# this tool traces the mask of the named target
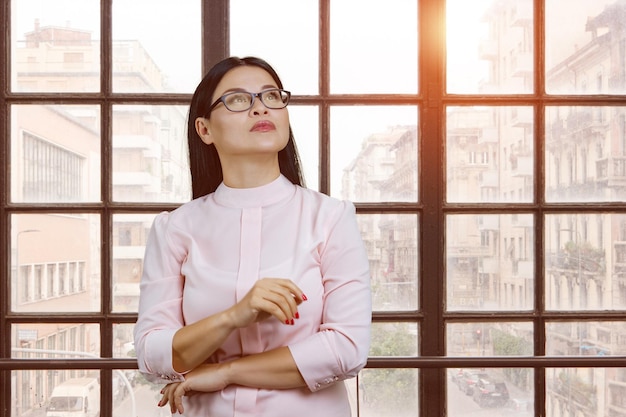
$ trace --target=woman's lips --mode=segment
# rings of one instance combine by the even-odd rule
[[[276,129],[274,124],[272,122],[268,121],[260,121],[256,123],[255,123],[251,129],[250,131],[253,132],[264,132],[271,131]]]

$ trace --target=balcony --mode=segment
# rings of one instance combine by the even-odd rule
[[[513,126],[518,127],[526,127],[531,128],[534,124],[534,119],[533,115],[532,108],[524,107],[515,107],[512,113],[512,118],[511,122]]]
[[[603,158],[596,161],[596,178],[598,182],[603,182],[609,187],[621,187],[626,186],[626,156],[610,156],[612,157]]]
[[[512,159],[512,177],[532,177],[534,173],[533,174],[534,162],[532,156],[514,156],[515,162],[513,164],[513,155],[511,155]]]
[[[512,8],[511,19],[511,26],[527,26],[532,25],[534,17],[533,14],[533,2],[526,0],[516,0]]]
[[[521,77],[528,76],[532,75],[533,71],[533,57],[531,53],[527,52],[521,52],[516,54],[515,55],[515,59],[511,63],[511,73],[513,77]]]

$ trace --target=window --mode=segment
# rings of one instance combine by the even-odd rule
[[[273,64],[292,93],[290,116],[309,187],[356,203],[359,224],[370,258],[374,307],[372,345],[368,367],[346,385],[353,398],[353,416],[435,416],[504,415],[564,417],[626,416],[626,213],[626,72],[625,3],[620,0],[396,0],[385,2],[310,0],[262,2],[247,0],[8,0],[0,10],[0,19],[9,36],[0,38],[0,130],[2,137],[0,197],[0,282],[0,334],[0,391],[1,417],[19,417],[41,413],[56,386],[76,377],[97,380],[101,417],[158,414],[154,399],[160,388],[143,382],[135,370],[132,329],[136,316],[144,246],[153,217],[190,199],[185,129],[188,101],[203,72],[226,55],[259,55]],[[485,401],[496,393],[507,401]]]

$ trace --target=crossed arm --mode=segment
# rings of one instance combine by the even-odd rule
[[[241,301],[228,309],[180,329],[174,336],[172,346],[172,358],[174,369],[180,373],[191,369],[185,376],[185,381],[167,385],[161,392],[163,396],[158,406],[163,406],[169,403],[172,413],[178,412],[183,413],[182,397],[194,391],[211,392],[221,390],[230,384],[269,389],[285,389],[306,386],[288,347],[284,347],[244,357],[229,362],[217,364],[208,364],[204,363],[208,357],[220,347],[232,331],[266,319],[270,317],[275,317],[282,322],[288,324],[298,317],[297,306],[307,298],[292,281],[285,279],[266,278],[258,281]]]

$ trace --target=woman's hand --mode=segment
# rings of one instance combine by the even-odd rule
[[[182,397],[192,395],[196,392],[213,392],[222,390],[229,384],[224,371],[223,373],[224,365],[218,364],[203,364],[185,375],[185,381],[179,383],[171,384],[165,387],[167,390],[160,404],[161,406],[169,402],[172,414],[178,412],[181,414],[185,411],[182,403]]]
[[[276,278],[264,278],[257,281],[255,284],[241,301],[228,310],[229,317],[236,328],[241,328],[246,327],[255,322],[261,321],[273,316],[283,323],[288,324],[294,324],[294,319],[300,318],[296,307],[307,299],[306,297],[298,286],[294,284],[291,280]]]
[[[165,386],[160,392],[162,395],[162,397],[158,404],[159,407],[163,407],[169,403],[170,405],[170,409],[172,414],[176,414],[176,409],[174,399],[175,391],[177,387],[180,383],[172,383]]]

